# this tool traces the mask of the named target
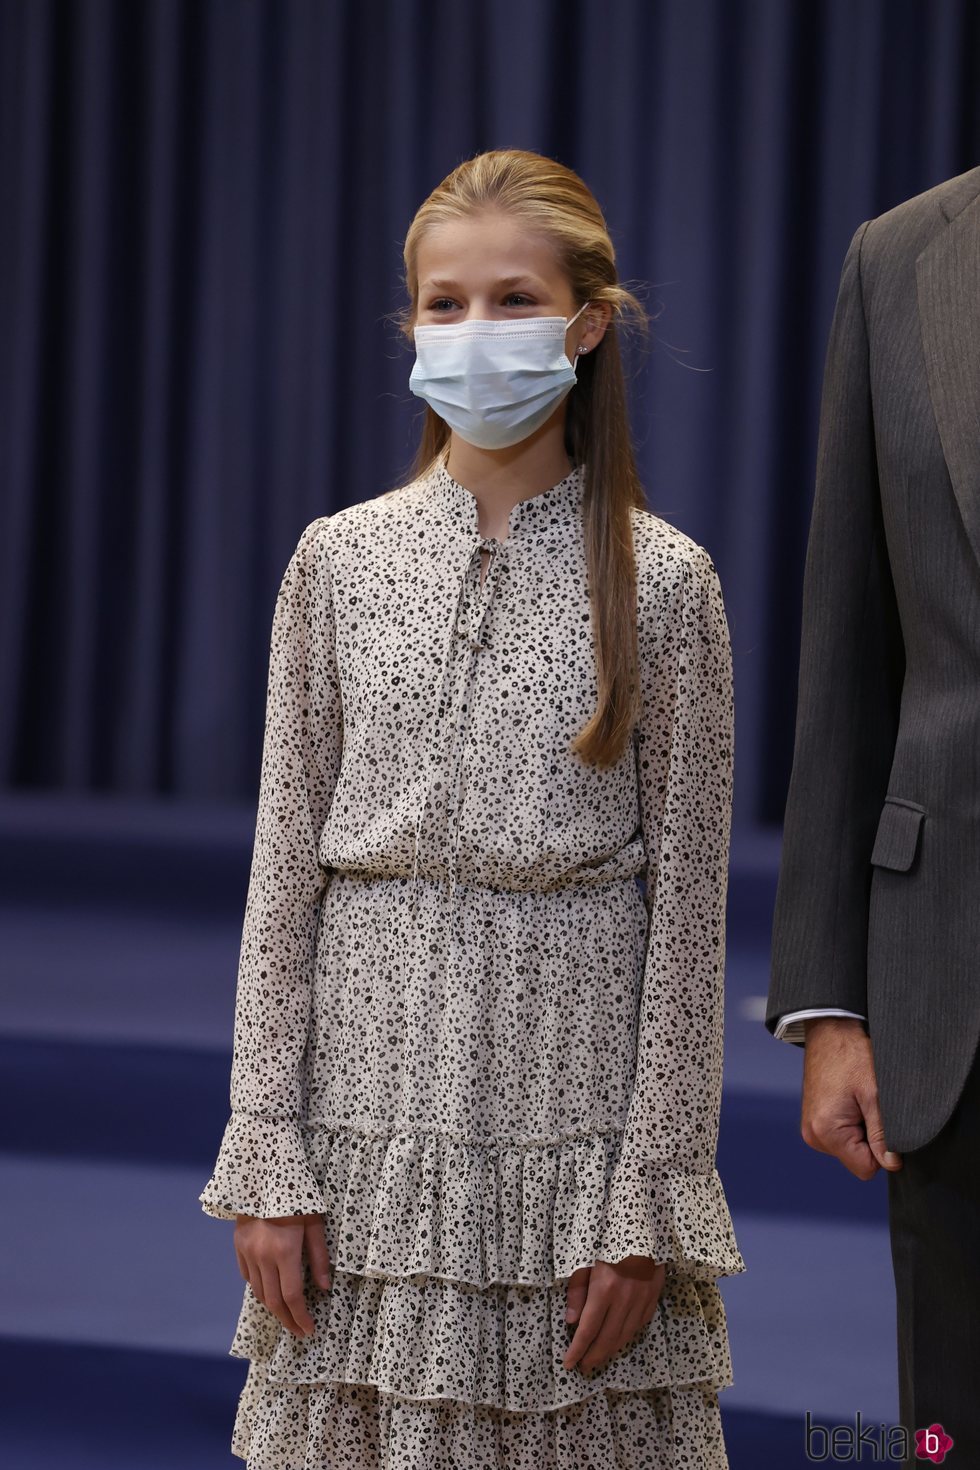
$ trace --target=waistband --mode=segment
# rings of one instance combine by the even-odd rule
[[[613,873],[583,869],[551,883],[534,882],[527,884],[494,884],[461,878],[454,873],[451,884],[448,877],[434,877],[423,873],[413,874],[412,870],[388,872],[357,868],[330,868],[330,879],[363,886],[376,885],[413,895],[418,887],[432,891],[438,890],[448,896],[451,888],[456,892],[470,891],[500,895],[536,895],[541,897],[578,891],[593,891],[606,890],[617,885],[636,884],[639,873]]]

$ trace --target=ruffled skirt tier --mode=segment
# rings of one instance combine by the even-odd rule
[[[286,1331],[247,1286],[230,1354],[252,1360],[235,1419],[232,1448],[251,1470],[464,1470],[659,1470],[659,1466],[727,1470],[716,1391],[733,1382],[724,1304],[712,1275],[742,1269],[722,1193],[719,1198],[726,1228],[706,1252],[702,1200],[678,1212],[667,1181],[657,1215],[658,1259],[669,1259],[656,1314],[616,1356],[590,1373],[562,1365],[575,1328],[565,1322],[567,1279],[579,1267],[593,1265],[602,1236],[604,1204],[618,1155],[619,1135],[584,1136],[552,1147],[478,1146],[437,1134],[380,1136],[307,1125],[303,1141],[324,1205],[324,1231],[332,1267],[332,1286],[320,1289],[304,1260],[304,1292],[316,1330],[303,1340]]]
[[[383,1276],[434,1275],[485,1288],[494,1282],[551,1285],[599,1259],[619,1260],[621,1255],[605,1254],[605,1221],[616,1184],[621,1135],[618,1131],[569,1138],[552,1145],[477,1145],[438,1133],[373,1135],[356,1130],[303,1126],[304,1149],[320,1187],[330,1259],[344,1271]],[[668,1169],[639,1180],[627,1175],[628,1197],[643,1202],[638,1206],[622,1205],[617,1214],[643,1212],[630,1221],[631,1234],[656,1261],[671,1261],[682,1273],[706,1282],[745,1270],[718,1171],[698,1176]]]
[[[699,1385],[625,1392],[599,1391],[555,1413],[519,1413],[444,1399],[421,1402],[384,1394],[372,1385],[296,1385],[268,1381],[256,1362],[249,1369],[234,1428],[232,1452],[247,1461],[248,1470],[376,1470],[380,1467],[416,1466],[434,1470],[634,1470],[728,1470],[717,1397],[712,1387]]]
[[[369,1278],[335,1269],[331,1288],[312,1286],[307,1269],[303,1286],[316,1331],[302,1339],[282,1328],[247,1288],[231,1353],[264,1362],[269,1379],[285,1383],[372,1384],[386,1393],[414,1399],[446,1398],[522,1412],[545,1412],[565,1407],[603,1388],[625,1390],[689,1385],[694,1381],[726,1386],[732,1381],[723,1304],[717,1287],[667,1273],[656,1313],[629,1345],[590,1375],[562,1366],[574,1329],[564,1321],[566,1283],[544,1287],[500,1284],[481,1289],[439,1277]]]

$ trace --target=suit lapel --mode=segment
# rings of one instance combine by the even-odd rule
[[[975,176],[965,204],[963,188],[950,194],[939,204],[950,223],[920,252],[916,262],[918,309],[927,379],[942,446],[956,499],[973,550],[980,562],[980,202]]]

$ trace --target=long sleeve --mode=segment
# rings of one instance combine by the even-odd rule
[[[814,1007],[786,1013],[776,1018],[773,1034],[776,1039],[803,1046],[806,1040],[803,1022],[807,1019],[826,1015],[852,1017],[866,1022],[868,1017],[846,1009],[834,1007]]]
[[[343,737],[341,693],[336,669],[329,566],[319,532],[328,517],[319,517],[305,529],[283,575],[273,616],[257,818],[240,953],[234,1021],[230,1098],[231,1109],[213,1173],[199,1198],[204,1212],[218,1219],[234,1219],[238,1213],[264,1218],[322,1212],[326,1206],[306,1160],[300,1126],[305,1112],[304,1057],[308,1035],[316,930],[328,873],[318,862],[318,845],[339,773]]]
[[[798,695],[793,759],[784,812],[780,864],[772,922],[770,982],[764,1025],[773,1033],[778,1015],[819,1006],[867,1014],[867,952],[872,850],[894,759],[905,667],[905,647],[888,554],[879,484],[863,255],[872,221],[866,221],[854,232],[843,263],[824,370],[813,504],[804,569]]]
[[[647,856],[646,886],[649,921],[639,1013],[635,1080],[621,1147],[611,1183],[599,1258],[615,1262],[630,1254],[645,1254],[704,1280],[745,1271],[716,1165],[723,1066],[725,924],[733,776],[734,714],[730,639],[719,580],[707,551],[691,542],[693,549],[678,566],[666,608],[652,634],[640,621],[641,710],[636,747],[640,810]]]

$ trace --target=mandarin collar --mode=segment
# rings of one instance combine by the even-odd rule
[[[557,484],[519,501],[511,509],[508,520],[508,540],[520,541],[525,538],[534,538],[556,527],[563,527],[580,522],[585,490],[585,464],[580,462]],[[446,467],[446,457],[441,454],[431,472],[432,493],[434,500],[462,530],[482,541],[494,539],[483,537],[479,529],[479,504],[475,495],[451,476]]]

